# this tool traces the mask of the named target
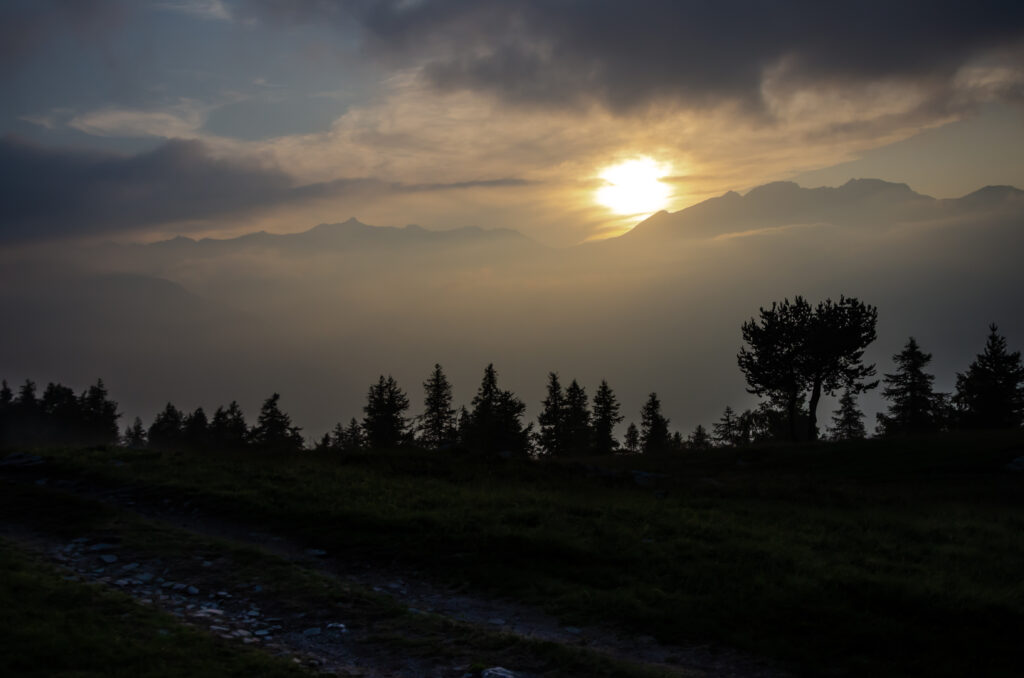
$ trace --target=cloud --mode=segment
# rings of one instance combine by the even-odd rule
[[[212,107],[196,101],[185,99],[165,110],[156,110],[150,111],[114,108],[109,108],[76,115],[66,123],[73,128],[91,135],[115,137],[139,137],[152,136],[170,139],[196,136],[201,130]]]
[[[231,21],[232,17],[229,8],[220,0],[165,0],[155,3],[154,7],[161,10],[178,12],[209,20]]]
[[[514,178],[426,184],[406,184],[371,178],[349,178],[298,185],[284,171],[254,160],[216,158],[202,141],[171,140],[154,149],[134,155],[63,149],[49,149],[9,137],[0,139],[0,243],[39,240],[63,237],[83,237],[129,231],[142,232],[164,224],[194,224],[279,206],[326,199],[438,192],[479,188],[514,188],[528,183]]]
[[[762,111],[762,84],[767,72],[784,73],[787,81],[805,84],[928,81],[940,89],[949,85],[960,68],[998,48],[1014,45],[1024,36],[1024,4],[995,0],[942,3],[913,0],[901,2],[820,3],[801,0],[716,2],[576,0],[424,0],[420,2],[352,0],[345,2],[249,0],[246,10],[279,21],[332,23],[347,29],[354,21],[363,28],[366,52],[395,67],[416,67],[432,85],[444,91],[465,90],[491,93],[510,103],[572,108],[595,101],[621,113],[664,99],[697,108],[728,100]],[[1008,55],[1019,66],[1019,55]]]

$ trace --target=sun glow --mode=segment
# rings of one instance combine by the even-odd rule
[[[596,198],[599,203],[619,214],[626,215],[650,214],[664,208],[668,203],[671,188],[660,179],[669,174],[669,168],[647,157],[642,157],[622,162],[604,169],[599,176],[607,183],[596,191]]]

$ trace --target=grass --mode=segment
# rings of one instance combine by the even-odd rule
[[[67,473],[84,474],[102,482],[143,484],[150,492],[183,500],[339,554],[427,570],[437,577],[543,606],[572,624],[605,623],[674,643],[718,643],[780,661],[808,675],[948,676],[971,675],[1018,675],[1024,657],[1018,637],[1024,616],[1024,476],[1003,470],[1007,461],[1024,453],[1024,435],[981,434],[933,439],[696,453],[670,458],[620,457],[560,463],[534,463],[410,451],[343,457],[306,454],[289,459],[237,455],[66,450],[49,453]],[[633,471],[652,473],[645,488],[633,483]]]
[[[124,595],[95,586],[66,580],[57,572],[37,559],[22,553],[8,541],[0,540],[0,644],[0,674],[8,676],[36,676],[78,678],[119,676],[145,678],[248,676],[289,677],[308,675],[286,661],[218,640],[182,625],[170,616],[139,605]]]
[[[337,579],[251,546],[206,537],[60,490],[29,484],[0,484],[0,515],[21,516],[20,525],[33,532],[53,535],[62,541],[86,534],[117,545],[135,557],[154,558],[172,566],[175,578],[196,581],[205,589],[250,589],[258,583],[267,595],[261,606],[275,614],[309,613],[307,624],[322,616],[344,619],[349,628],[367,631],[361,642],[367,652],[399,657],[448,658],[450,663],[494,665],[509,664],[540,671],[553,678],[564,676],[659,678],[664,672],[618,661],[592,651],[485,630],[435,615],[411,612],[389,597]],[[100,623],[121,612],[100,606],[90,623],[96,630],[75,640],[77,654],[85,655],[90,644],[102,648],[109,632],[119,638],[117,630]],[[47,655],[50,640],[60,633],[38,633],[23,639],[28,650],[24,665],[29,665],[33,657]],[[54,599],[46,614],[56,617],[66,605],[73,615],[80,613],[79,604],[71,599]],[[232,675],[233,667],[212,662],[205,668],[215,675]],[[31,600],[10,600],[17,609],[31,609]],[[138,653],[162,656],[152,648],[139,646]],[[100,589],[79,584],[79,588],[104,597]],[[162,629],[175,621],[157,614]],[[208,558],[217,565],[211,570],[199,564]],[[116,593],[107,596],[123,603],[129,599]]]

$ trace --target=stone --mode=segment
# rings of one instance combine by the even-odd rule
[[[483,670],[481,673],[481,678],[519,678],[515,672],[501,667],[494,667]]]
[[[199,589],[194,586],[188,586],[186,590],[189,595],[198,595],[199,591]]]
[[[152,573],[147,573],[139,573],[135,578],[138,582],[143,583],[147,583],[153,580],[154,576]]]
[[[313,627],[307,629],[303,631],[303,635],[308,637],[320,635],[322,630],[318,627]]]
[[[1011,461],[1006,467],[1006,469],[1011,471],[1018,472],[1024,472],[1024,456],[1020,456]]]
[[[107,564],[111,564],[117,562],[118,558],[116,555],[110,554],[105,554],[100,556],[100,559]]]
[[[109,550],[115,548],[114,545],[105,543],[99,543],[93,545],[88,548],[89,551],[94,552],[104,550]]]
[[[254,635],[259,636],[268,636],[270,633],[270,631],[266,629],[262,629],[254,632]]]
[[[574,627],[570,626],[569,627],[565,627],[564,630],[568,633],[575,635],[577,635],[581,633],[581,631],[578,627]]]
[[[139,567],[139,563],[130,563],[125,565],[121,568],[122,570],[123,571],[130,571],[135,569]]]
[[[309,548],[311,549],[306,549],[305,553],[310,556],[317,557],[324,557],[327,555],[325,551],[321,549]]]
[[[500,626],[504,626],[506,624],[506,620],[502,618],[495,617],[495,618],[488,619],[488,623],[492,625]]]

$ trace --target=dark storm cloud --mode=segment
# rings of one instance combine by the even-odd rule
[[[0,139],[0,243],[140,230],[162,224],[205,220],[274,206],[332,197],[519,186],[527,183],[517,179],[484,180],[444,184],[400,184],[365,177],[294,186],[290,177],[282,171],[249,163],[213,158],[201,141],[170,140],[155,149],[130,156],[102,152],[62,149],[49,149],[9,137]]]
[[[365,30],[366,50],[392,65],[423,64],[425,76],[438,88],[490,91],[511,102],[566,106],[594,99],[618,111],[662,98],[697,105],[729,99],[758,105],[764,71],[785,61],[789,77],[813,81],[868,81],[885,78],[930,79],[939,86],[969,59],[990,49],[1018,44],[1024,35],[1024,3],[990,0],[955,2],[870,0],[856,3],[832,3],[806,0],[693,2],[681,0],[386,0],[249,0],[249,7],[277,20],[333,22],[339,25],[360,24]]]

